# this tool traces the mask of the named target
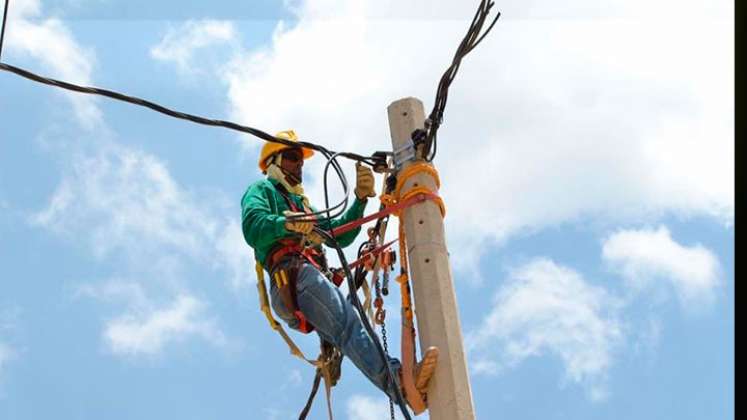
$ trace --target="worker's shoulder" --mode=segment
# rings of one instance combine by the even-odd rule
[[[249,185],[247,191],[249,191],[253,189],[268,189],[266,188],[274,189],[274,185],[273,184],[269,179],[265,178],[262,178],[258,180]]]
[[[265,178],[256,181],[249,185],[244,194],[242,198],[242,202],[246,201],[250,197],[258,195],[262,195],[274,192],[275,188],[272,182]]]

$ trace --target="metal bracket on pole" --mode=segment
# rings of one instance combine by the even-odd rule
[[[393,152],[394,164],[397,171],[401,170],[403,165],[407,162],[412,161],[415,157],[415,149],[414,144],[412,140],[407,140],[404,145]]]

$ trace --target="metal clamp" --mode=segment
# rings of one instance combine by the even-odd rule
[[[415,157],[415,151],[414,144],[412,140],[407,140],[405,144],[400,149],[394,150],[393,155],[394,162],[396,170],[399,171],[405,163],[414,159]]]

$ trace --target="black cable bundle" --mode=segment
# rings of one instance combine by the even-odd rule
[[[444,73],[441,78],[438,87],[434,106],[430,114],[425,123],[426,134],[424,141],[425,145],[423,155],[426,161],[431,162],[436,155],[437,147],[437,132],[443,121],[443,116],[450,86],[455,77],[463,58],[477,46],[491,30],[500,16],[499,11],[484,33],[480,34],[491,9],[494,5],[493,0],[482,0],[480,5],[474,17],[466,35],[463,39],[458,48],[450,66]]]

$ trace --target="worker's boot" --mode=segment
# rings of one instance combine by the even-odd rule
[[[439,352],[437,347],[431,346],[426,351],[421,361],[416,365],[415,372],[415,386],[420,393],[424,396],[427,394],[427,386],[435,370],[438,360]]]
[[[417,415],[421,413],[427,409],[427,388],[429,381],[435,370],[439,353],[437,347],[429,347],[425,352],[422,360],[414,366],[405,364],[401,373],[401,377],[402,391],[408,405],[413,411]]]
[[[337,383],[341,375],[341,371],[342,353],[333,345],[325,340],[321,340],[321,353],[320,357],[326,364],[328,370],[330,382],[331,380],[330,386],[335,386]]]
[[[415,372],[415,386],[422,395],[427,395],[427,386],[436,368],[439,352],[437,347],[431,346],[426,351],[421,361],[416,365]]]

